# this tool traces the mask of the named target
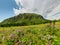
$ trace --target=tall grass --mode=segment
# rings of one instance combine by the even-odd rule
[[[0,44],[3,45],[60,45],[60,28],[57,28],[57,26],[60,26],[58,25],[57,24],[56,22],[56,28],[54,29],[53,29],[48,25],[50,24],[46,24],[34,25],[28,26],[24,26],[10,27],[0,27]]]

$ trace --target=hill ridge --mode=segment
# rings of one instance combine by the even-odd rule
[[[5,26],[3,25],[8,26],[18,26],[31,25],[40,24],[49,22],[49,20],[44,19],[41,15],[30,13],[23,13],[25,14],[20,14],[13,17],[9,18],[5,20],[1,23],[1,26]]]

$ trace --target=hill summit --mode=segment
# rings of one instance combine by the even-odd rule
[[[6,26],[19,26],[32,25],[45,23],[48,23],[49,21],[45,19],[40,15],[36,14],[24,13],[25,14],[20,14],[10,18],[6,19],[2,22],[1,22],[0,26],[3,26],[1,27]]]

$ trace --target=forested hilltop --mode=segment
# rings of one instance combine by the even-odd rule
[[[1,28],[2,27],[7,26],[22,26],[29,25],[42,24],[50,22],[50,21],[45,19],[40,15],[34,14],[30,13],[32,14],[28,13],[23,13],[25,14],[20,14],[10,18],[6,19],[0,23]]]

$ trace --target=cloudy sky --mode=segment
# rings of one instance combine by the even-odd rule
[[[0,0],[0,22],[7,18],[11,17],[15,15],[13,11],[13,8],[18,8],[18,7],[15,2],[15,0]]]
[[[33,13],[40,14],[46,19],[53,20],[58,19],[56,20],[60,19],[60,0],[0,0],[0,21],[1,21],[7,18],[17,15],[21,13]]]

